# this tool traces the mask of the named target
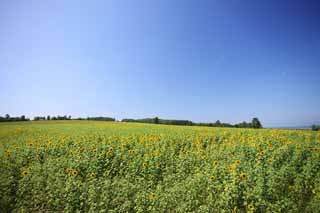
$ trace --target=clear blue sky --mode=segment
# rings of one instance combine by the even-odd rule
[[[123,1],[119,0],[85,1],[74,0],[34,1],[1,0],[0,5],[0,114],[35,116],[40,115],[104,116],[137,118],[158,116],[162,118],[185,119],[196,121],[210,121],[239,122],[257,116],[265,126],[293,126],[320,122],[320,5],[317,1],[271,0],[266,1],[248,0],[199,0]]]

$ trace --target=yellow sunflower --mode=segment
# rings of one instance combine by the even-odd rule
[[[155,201],[157,197],[156,193],[152,192],[150,195],[150,199],[153,201]]]
[[[23,176],[25,177],[29,175],[29,172],[26,170],[25,169],[22,173],[22,177]]]
[[[253,204],[248,204],[248,206],[247,207],[249,211],[254,211],[255,209]]]
[[[96,176],[96,173],[92,172],[91,174],[90,172],[90,177],[93,178],[97,177]]]
[[[73,170],[72,173],[72,175],[76,177],[78,175],[78,171],[77,170]]]
[[[248,175],[247,173],[241,173],[240,176],[241,180],[243,180],[247,179]]]

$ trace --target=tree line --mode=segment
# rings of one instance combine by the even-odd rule
[[[223,123],[218,120],[214,123],[196,123],[189,120],[177,120],[161,119],[157,117],[153,118],[135,119],[122,119],[121,122],[128,122],[147,123],[157,124],[174,125],[193,126],[199,126],[218,127],[226,127],[245,128],[262,128],[262,125],[258,118],[253,118],[251,122],[246,122],[244,121],[240,123],[236,124]]]
[[[92,117],[80,118],[82,117],[77,118],[73,118],[69,115],[70,116],[65,115],[63,116],[57,115],[59,116],[53,116],[47,115],[49,116],[35,116],[33,119],[33,121],[53,120],[86,120],[105,121],[115,121],[115,118],[99,116],[100,117]],[[12,117],[8,114],[7,113],[4,117],[0,116],[0,122],[10,122],[25,121],[29,121],[31,120],[24,115],[23,115],[19,117]]]
[[[25,115],[23,115],[19,117],[10,117],[9,113],[8,115],[7,113],[4,117],[0,116],[0,122],[9,122],[24,121],[30,121],[30,119],[25,117]]]
[[[55,116],[51,117],[48,115],[47,117],[43,116],[38,116],[34,117],[33,121],[44,120],[87,120],[104,121],[115,121],[115,118],[99,116],[100,117],[89,117],[83,118],[79,117],[77,118],[73,118],[69,115],[68,117],[67,115],[61,116]]]

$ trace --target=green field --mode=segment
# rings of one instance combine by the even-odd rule
[[[234,128],[189,127],[128,123],[84,121],[40,121],[36,122],[0,123],[0,212],[251,212],[320,212],[320,132],[305,130],[238,129]]]

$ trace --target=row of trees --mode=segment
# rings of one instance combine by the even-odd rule
[[[191,121],[187,120],[174,120],[160,119],[157,117],[153,118],[149,118],[139,119],[122,119],[121,122],[130,122],[145,123],[160,124],[175,125],[179,125],[190,126],[195,124]]]
[[[88,120],[103,121],[115,121],[115,118],[107,117],[103,117],[99,116],[101,117],[88,117],[85,119],[80,118],[80,120]]]
[[[21,117],[10,117],[10,115],[8,114],[6,114],[5,117],[0,116],[0,122],[9,122],[24,121],[29,121],[30,119],[25,117],[25,115],[19,116]]]
[[[71,119],[73,118],[69,115],[68,117],[67,115],[61,116],[55,116],[51,117],[49,114],[47,117],[43,116],[38,116],[34,117],[35,122],[36,121],[43,120],[88,120],[105,121],[115,121],[115,118],[107,117],[101,117],[103,116],[98,117],[94,117],[80,118],[82,117]]]
[[[319,131],[320,129],[320,125],[312,125],[312,130],[315,131]]]
[[[109,117],[105,117],[101,116],[97,117],[77,118],[71,119],[73,118],[69,115],[68,117],[67,115],[61,116],[60,115],[56,116],[52,116],[48,115],[49,116],[36,116],[32,119],[35,121],[48,120],[87,120],[106,121],[115,121],[115,118]],[[23,115],[19,117],[10,117],[9,113],[8,115],[7,113],[4,117],[0,116],[0,122],[7,122],[26,121],[30,121],[30,119],[25,117],[25,115]]]
[[[226,123],[222,123],[218,120],[214,123],[196,123],[189,120],[175,120],[161,119],[157,117],[153,118],[137,119],[122,119],[121,122],[131,122],[146,123],[161,124],[174,125],[193,126],[199,126],[218,127],[226,127],[245,128],[262,128],[262,125],[258,118],[253,118],[251,122],[247,122],[243,121],[242,123],[231,125],[233,124]]]
[[[35,116],[33,120],[35,121],[44,120],[71,120],[71,116],[63,115],[65,116],[55,116],[51,117],[50,115],[46,116]]]

